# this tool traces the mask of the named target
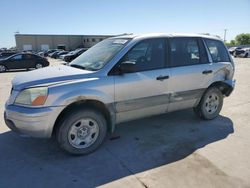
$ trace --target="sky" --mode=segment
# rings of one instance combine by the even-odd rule
[[[250,33],[250,0],[122,0],[55,0],[1,0],[0,11],[0,47],[10,47],[15,46],[14,32],[18,32],[22,34],[85,34],[89,35],[94,34],[109,34],[113,35],[117,34],[128,33],[140,34],[145,33],[208,33],[221,36],[223,39],[224,33],[224,29],[227,29],[226,40],[231,41],[238,33]]]

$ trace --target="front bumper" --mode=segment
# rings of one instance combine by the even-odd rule
[[[7,105],[6,103],[5,108],[4,117],[6,125],[12,130],[17,133],[21,135],[25,135],[33,137],[47,138],[51,137],[54,125],[57,118],[60,113],[63,109],[63,107],[51,107],[35,108],[31,108],[13,105]]]

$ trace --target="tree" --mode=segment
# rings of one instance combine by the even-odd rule
[[[243,45],[250,44],[250,33],[244,33],[237,35],[235,39],[236,44],[239,45]]]
[[[236,41],[234,40],[229,41],[231,42],[226,42],[224,43],[228,46],[235,46],[236,45]]]

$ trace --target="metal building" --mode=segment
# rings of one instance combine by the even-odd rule
[[[16,46],[18,51],[44,51],[50,49],[58,49],[73,50],[80,47],[88,48],[101,41],[109,37],[112,37],[112,35],[63,35],[35,34],[15,34]]]

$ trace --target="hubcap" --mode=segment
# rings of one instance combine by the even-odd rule
[[[0,72],[5,72],[6,70],[5,66],[1,65],[0,66]]]
[[[37,69],[42,68],[42,64],[36,64],[36,67]]]
[[[208,113],[211,114],[215,113],[217,111],[219,104],[219,96],[215,93],[211,93],[213,94],[210,94],[207,98],[205,102],[205,108]]]
[[[86,148],[92,145],[96,140],[99,134],[99,127],[96,121],[91,118],[85,118],[77,121],[73,124],[72,125],[68,133],[68,138],[69,142],[73,147],[78,148]]]

